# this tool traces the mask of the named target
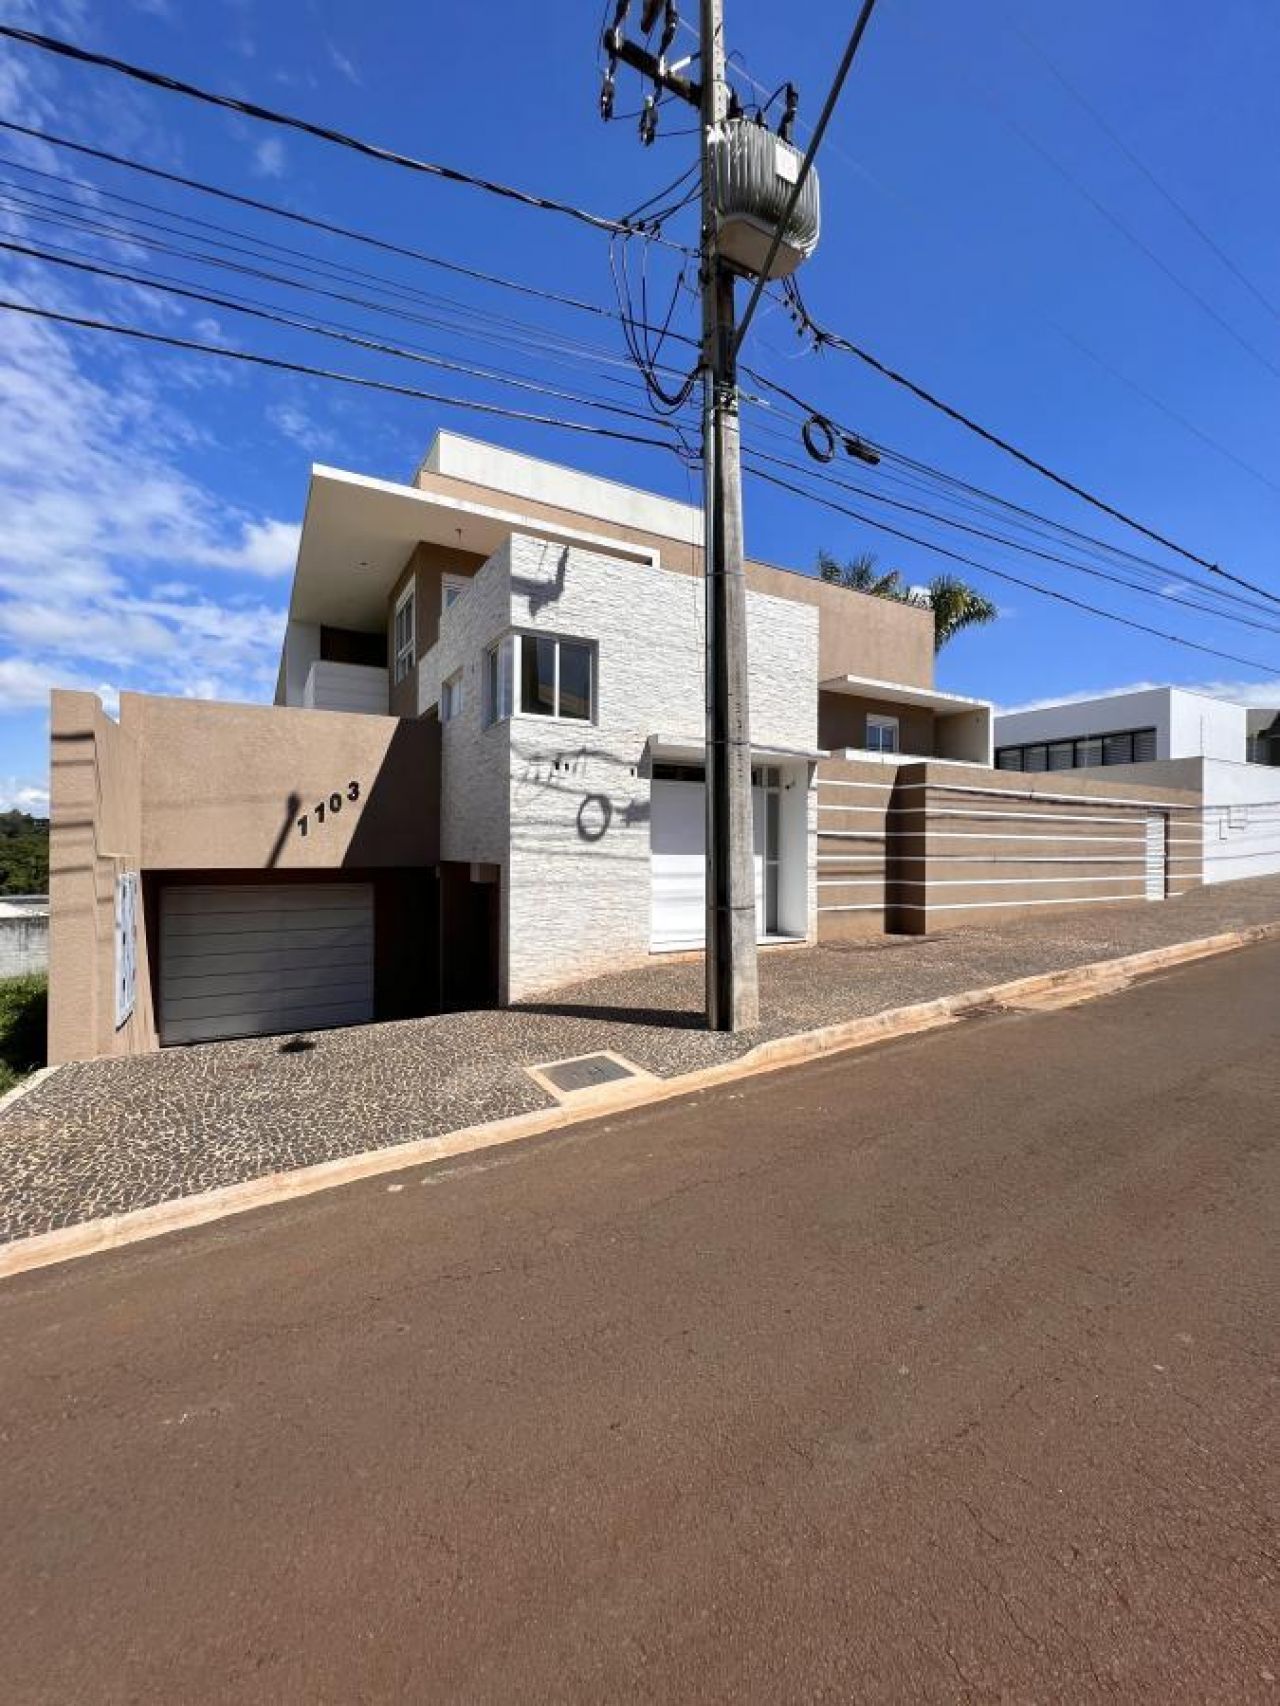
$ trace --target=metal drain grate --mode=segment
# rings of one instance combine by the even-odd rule
[[[636,1070],[605,1054],[593,1054],[536,1068],[538,1073],[556,1089],[565,1093],[585,1090],[614,1081],[637,1076]]]

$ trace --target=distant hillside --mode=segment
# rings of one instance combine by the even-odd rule
[[[47,819],[35,818],[17,810],[0,813],[0,895],[31,894],[44,894],[48,892],[49,857],[48,852],[49,824]]]

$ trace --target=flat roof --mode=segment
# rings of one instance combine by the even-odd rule
[[[370,631],[380,629],[385,621],[387,595],[418,543],[438,544],[489,558],[513,532],[523,532],[653,566],[660,561],[655,549],[537,520],[519,512],[478,503],[316,464],[312,470],[289,607],[290,620]]]
[[[903,684],[850,675],[829,678],[820,682],[820,690],[947,712],[992,710],[992,702]]]

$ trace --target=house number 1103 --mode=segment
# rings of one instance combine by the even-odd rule
[[[297,828],[302,836],[306,837],[309,833],[310,821],[313,816],[318,825],[324,825],[327,816],[336,816],[342,809],[344,797],[341,792],[335,791],[325,800],[318,801],[309,813],[304,813],[297,821]],[[345,794],[345,799],[353,803],[358,802],[360,797],[360,785],[355,779],[348,783]]]

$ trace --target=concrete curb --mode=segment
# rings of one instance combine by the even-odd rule
[[[365,1179],[499,1146],[813,1060],[933,1030],[952,1023],[977,1010],[1014,1004],[1048,992],[1110,993],[1139,977],[1280,937],[1279,921],[1090,964],[1041,974],[896,1009],[761,1043],[740,1058],[667,1079],[652,1078],[620,1083],[610,1095],[598,1094],[578,1105],[558,1105],[437,1136],[283,1172],[0,1245],[0,1279],[108,1250]]]

